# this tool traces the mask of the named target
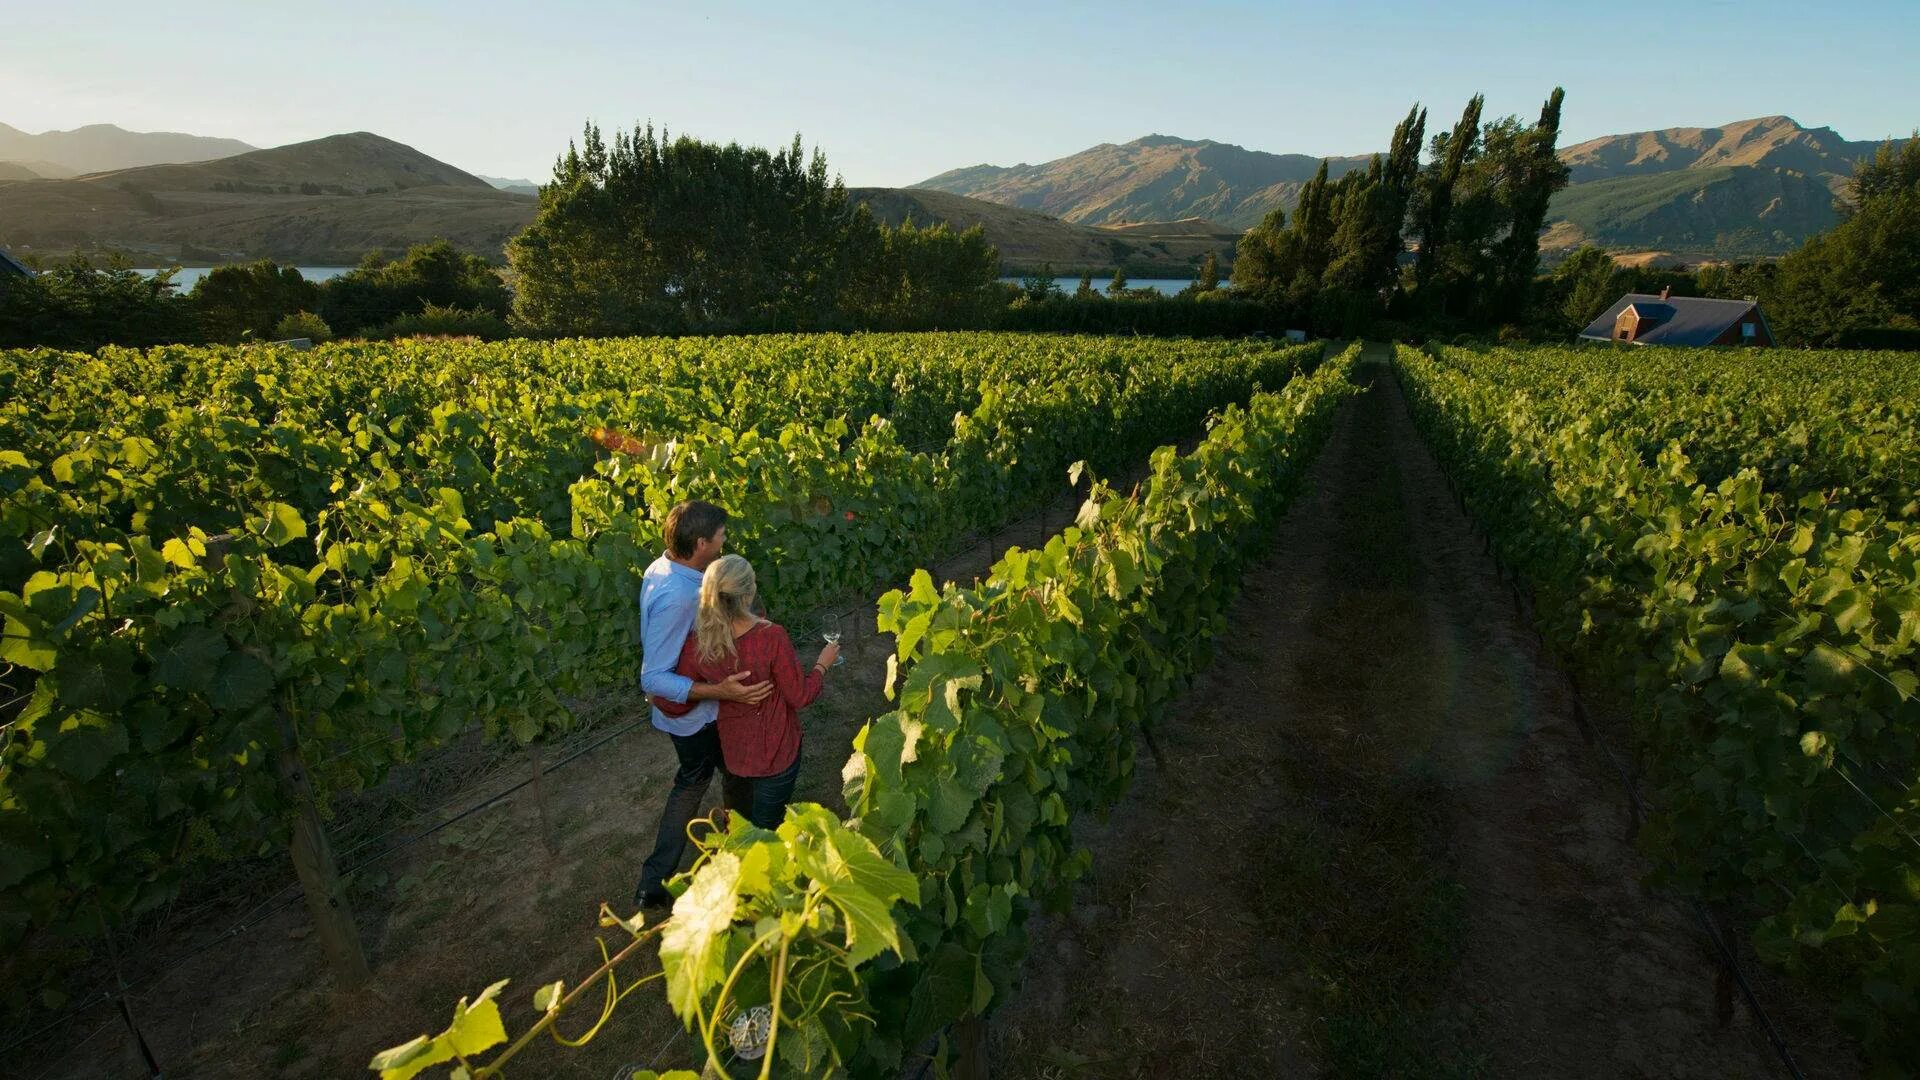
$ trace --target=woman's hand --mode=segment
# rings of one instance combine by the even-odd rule
[[[833,666],[840,653],[840,646],[837,642],[824,647],[814,667],[823,674]]]

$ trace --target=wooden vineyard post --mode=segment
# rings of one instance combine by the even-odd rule
[[[282,744],[276,760],[284,793],[296,810],[292,826],[291,855],[307,904],[327,958],[341,984],[350,989],[364,985],[371,976],[352,912],[340,881],[335,859],[316,808],[310,778],[299,748],[291,718],[283,710],[277,714]]]
[[[970,1016],[957,1021],[952,1028],[955,1047],[955,1066],[952,1075],[955,1080],[989,1080],[986,1019],[976,1016]]]

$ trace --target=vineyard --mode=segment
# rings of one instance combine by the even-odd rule
[[[983,335],[342,346],[301,353],[270,348],[1,353],[0,608],[5,614],[4,794],[0,796],[0,921],[15,1008],[32,988],[34,958],[60,959],[67,939],[159,908],[205,865],[286,845],[302,805],[360,789],[473,727],[524,743],[570,722],[565,698],[633,681],[638,661],[631,626],[639,572],[659,545],[658,520],[675,500],[699,494],[738,514],[733,544],[762,566],[763,591],[776,610],[802,611],[901,574],[1053,490],[1074,460],[1109,471],[1197,428],[1210,410],[1287,381],[1317,350],[1247,343],[1175,344]]]
[[[754,561],[771,611],[802,613],[877,594],[887,702],[860,722],[835,796],[793,806],[777,834],[735,824],[705,840],[666,923],[647,924],[604,896],[600,969],[539,987],[499,983],[459,1003],[451,1026],[376,1055],[381,1078],[539,1074],[534,1040],[603,1027],[633,991],[664,998],[687,1037],[664,1062],[713,1062],[741,1075],[889,1077],[983,1061],[983,1018],[1020,999],[1040,915],[1070,909],[1094,862],[1079,830],[1122,803],[1145,751],[1157,776],[1176,707],[1233,632],[1240,578],[1261,563],[1359,384],[1360,351],[1272,345],[982,333],[330,346],[301,354],[262,347],[0,353],[0,891],[8,1008],[25,1016],[102,931],[147,920],[224,863],[312,855],[314,818],[473,734],[520,746],[566,734],[579,700],[633,683],[636,586],[670,504],[699,496],[733,512],[728,544]],[[1713,908],[1769,963],[1828,1001],[1873,1064],[1891,1076],[1920,1062],[1920,700],[1920,364],[1892,353],[1401,347],[1363,401],[1371,438],[1430,454],[1513,588],[1513,608],[1580,709],[1630,718],[1618,760],[1653,885]],[[981,577],[946,582],[924,568],[1059,497],[1066,481],[1078,510],[1068,527],[994,555]],[[1410,858],[1447,858],[1438,787]],[[730,1028],[763,1017],[765,1061],[735,1059]],[[1353,538],[1409,528],[1383,494]],[[1366,867],[1367,890],[1400,889],[1427,869]],[[1264,880],[1336,870],[1314,859],[1269,872],[1252,857],[1244,871]],[[1683,954],[1690,941],[1642,926],[1633,947]],[[1443,994],[1446,963],[1428,956],[1427,984],[1381,997]],[[1347,637],[1316,663],[1371,670]],[[1324,944],[1326,922],[1302,910],[1288,931]],[[1343,469],[1379,471],[1348,436]],[[1305,741],[1284,712],[1263,739]],[[1351,998],[1317,967],[1333,1014]],[[445,999],[513,971],[484,970]],[[1408,651],[1426,632],[1379,633]],[[317,922],[332,898],[309,884]],[[845,744],[810,747],[836,764]]]
[[[1920,698],[1916,698],[1920,604],[1920,367],[1903,354],[1834,352],[1768,355],[1699,351],[1401,349],[1397,363],[1419,426],[1499,555],[1527,584],[1543,634],[1587,684],[1629,693],[1648,814],[1642,839],[1660,879],[1693,894],[1746,904],[1761,917],[1754,941],[1763,957],[1830,988],[1850,1026],[1882,1061],[1920,1062],[1920,895],[1914,869],[1920,859]]]

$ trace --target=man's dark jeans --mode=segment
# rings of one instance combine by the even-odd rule
[[[649,895],[662,893],[664,882],[678,872],[688,841],[688,826],[697,816],[714,772],[722,767],[722,753],[715,725],[710,723],[692,735],[670,735],[680,765],[661,815],[654,849],[644,864],[635,900],[644,902]],[[726,783],[730,807],[734,800],[735,783]]]

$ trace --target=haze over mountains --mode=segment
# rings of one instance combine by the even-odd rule
[[[0,247],[47,258],[73,251],[125,250],[143,261],[200,263],[266,257],[313,265],[356,262],[368,249],[396,250],[440,235],[486,258],[500,258],[505,240],[531,220],[536,204],[532,181],[474,175],[371,132],[350,133],[261,151],[235,140],[169,133],[135,133],[107,125],[30,135],[0,123]],[[1131,274],[1176,276],[1195,268],[1209,249],[1231,259],[1235,236],[1275,207],[1291,209],[1320,158],[1268,153],[1221,142],[1152,135],[1124,144],[1103,144],[1045,164],[959,168],[905,189],[852,189],[882,220],[981,224],[1011,270],[1051,263],[1064,274],[1125,264]],[[1774,116],[1709,128],[1677,128],[1597,138],[1560,151],[1574,182],[1554,200],[1543,245],[1549,253],[1591,241],[1619,250],[1671,252],[1692,259],[1780,254],[1838,221],[1835,203],[1855,162],[1877,146]],[[1366,166],[1369,154],[1329,159],[1331,176]]]

